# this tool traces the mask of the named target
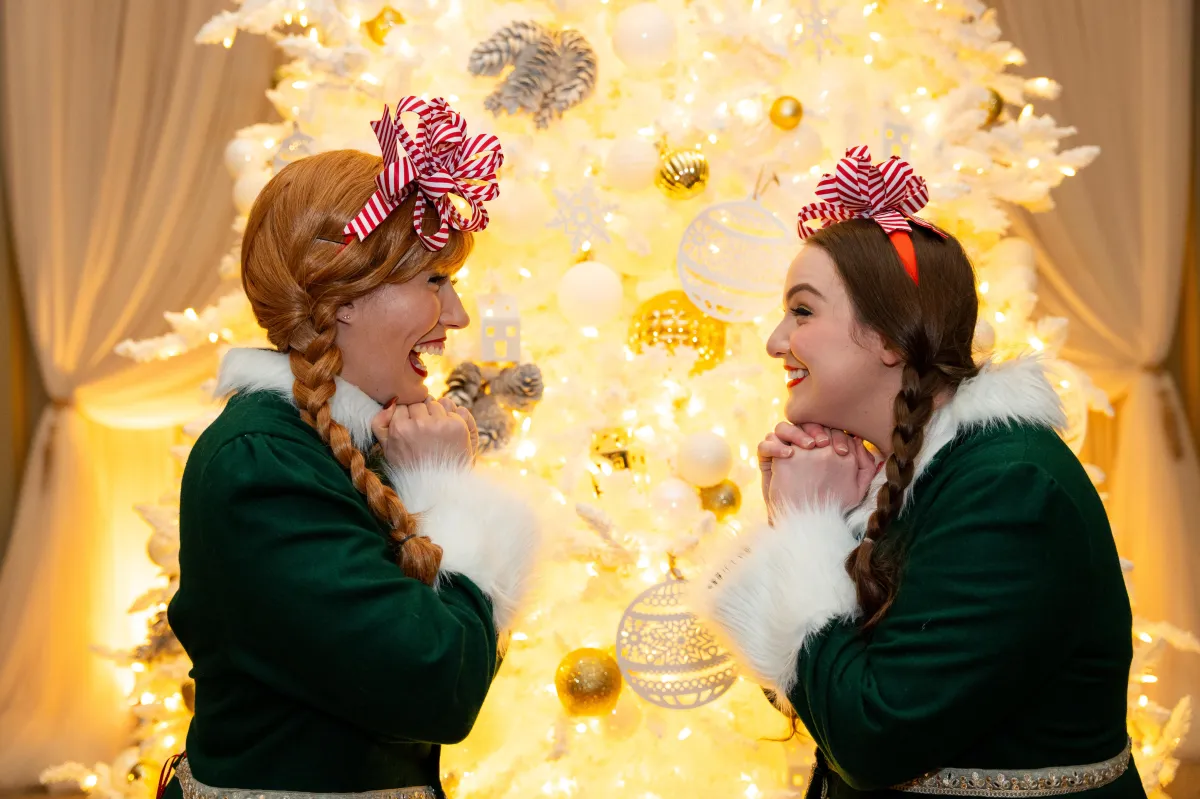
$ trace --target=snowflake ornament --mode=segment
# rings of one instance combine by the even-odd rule
[[[550,221],[546,226],[560,228],[571,238],[571,245],[574,250],[582,250],[584,243],[597,241],[610,242],[607,226],[612,210],[617,206],[605,202],[596,192],[592,181],[587,181],[578,191],[570,192],[554,188],[554,193],[559,202],[555,218]]]
[[[824,54],[831,51],[833,45],[841,45],[841,40],[834,32],[830,24],[831,10],[824,8],[824,0],[808,0],[807,8],[799,8],[795,10],[796,25],[793,40],[798,43],[811,43],[815,50],[815,56],[819,63]]]

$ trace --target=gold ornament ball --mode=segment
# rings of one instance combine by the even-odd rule
[[[800,101],[795,97],[784,95],[774,101],[769,112],[769,118],[774,125],[783,130],[791,130],[795,128],[801,123],[803,116],[803,107]]]
[[[394,27],[405,24],[405,19],[399,11],[385,5],[378,15],[365,23],[364,27],[371,40],[382,47],[385,43],[388,33]]]
[[[570,716],[601,716],[611,712],[617,704],[622,688],[622,676],[616,660],[607,652],[594,648],[581,648],[568,653],[560,663],[555,674],[555,684],[558,698]]]
[[[987,112],[986,120],[984,126],[990,126],[998,120],[1003,112],[1004,108],[1004,101],[1000,94],[994,89],[989,88],[989,97],[984,107]]]
[[[700,489],[700,496],[703,509],[713,512],[718,520],[723,520],[739,511],[741,503],[741,492],[737,485],[730,480],[726,479],[717,484]]]
[[[650,298],[636,310],[630,330],[630,346],[636,352],[641,352],[645,347],[663,345],[672,353],[680,346],[697,350],[698,357],[693,370],[694,374],[713,368],[725,358],[726,323],[707,315],[692,303],[683,290],[672,290]]]
[[[688,199],[697,195],[705,190],[709,176],[709,168],[706,156],[700,151],[684,149],[665,149],[660,157],[660,162],[655,181],[656,185],[669,197],[676,199]]]

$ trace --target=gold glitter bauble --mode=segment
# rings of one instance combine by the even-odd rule
[[[382,47],[385,43],[388,33],[394,27],[405,24],[405,19],[399,11],[385,5],[377,16],[364,23],[364,27],[371,40]]]
[[[740,509],[741,501],[741,492],[737,485],[730,480],[726,479],[715,485],[700,489],[700,498],[703,509],[712,511],[718,520],[722,520],[736,513]]]
[[[642,470],[645,465],[644,453],[634,440],[627,429],[622,427],[609,427],[597,431],[593,434],[591,446],[591,458],[597,465],[608,462],[613,470]]]
[[[650,298],[636,310],[630,330],[630,346],[637,353],[649,346],[664,345],[670,353],[680,346],[695,349],[699,355],[692,373],[705,371],[719,364],[725,357],[725,323],[705,314],[691,302],[683,290],[672,290]]]
[[[617,704],[623,683],[620,669],[614,657],[605,651],[594,648],[581,648],[568,653],[559,664],[554,678],[558,698],[570,716],[601,716],[611,712]]]
[[[988,113],[984,125],[985,127],[990,126],[997,121],[1003,112],[1004,108],[1004,101],[1000,94],[994,89],[989,88],[989,97],[984,107]]]
[[[655,179],[656,185],[668,196],[675,199],[687,199],[702,193],[708,184],[709,170],[706,156],[699,151],[684,149],[664,149],[660,157],[660,163]]]
[[[769,112],[769,117],[772,123],[777,127],[784,130],[791,130],[795,128],[801,123],[803,116],[803,107],[800,101],[795,97],[784,95],[774,101]]]

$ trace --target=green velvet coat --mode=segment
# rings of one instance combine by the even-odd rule
[[[726,634],[749,671],[796,714],[817,743],[821,757],[812,794],[840,797],[911,796],[889,789],[943,768],[1015,771],[1094,764],[1118,755],[1126,745],[1126,691],[1132,652],[1130,607],[1106,513],[1081,464],[1053,431],[1063,420],[1058,400],[1036,361],[1024,360],[987,367],[934,416],[901,514],[881,545],[901,550],[904,564],[895,603],[871,634],[860,633],[854,587],[842,565],[865,527],[882,474],[861,507],[847,515],[828,507],[790,508],[752,536],[733,560],[697,593],[703,610]],[[1086,792],[1089,799],[1145,797],[1132,762],[1123,776],[1109,785]]]
[[[191,771],[199,782],[220,788],[346,793],[414,786],[439,787],[439,746],[460,741],[470,730],[498,667],[498,643],[525,588],[536,541],[532,512],[497,487],[458,467],[430,464],[417,471],[387,474],[411,513],[420,513],[420,530],[444,548],[442,568],[435,589],[404,576],[393,560],[386,530],[316,432],[301,420],[290,399],[292,379],[286,356],[262,350],[233,350],[222,363],[220,391],[237,393],[192,449],[183,478],[180,511],[180,585],[169,609],[170,624],[193,662],[195,710],[186,745]],[[355,387],[339,380],[331,411],[362,447],[370,444],[370,419],[380,407]],[[174,780],[167,796],[180,799],[179,784]]]

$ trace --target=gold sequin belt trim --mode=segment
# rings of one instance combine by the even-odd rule
[[[893,790],[911,793],[971,797],[997,797],[1001,796],[1044,797],[1077,793],[1102,787],[1116,781],[1127,770],[1131,756],[1131,740],[1120,754],[1108,760],[1090,765],[1057,767],[1032,770],[1013,770],[1009,771],[951,768],[941,770],[897,787]]]
[[[179,761],[175,774],[180,783],[185,799],[436,799],[435,791],[429,787],[412,787],[352,793],[316,793],[288,791],[229,789],[212,787],[199,782],[192,774],[187,759]]]

